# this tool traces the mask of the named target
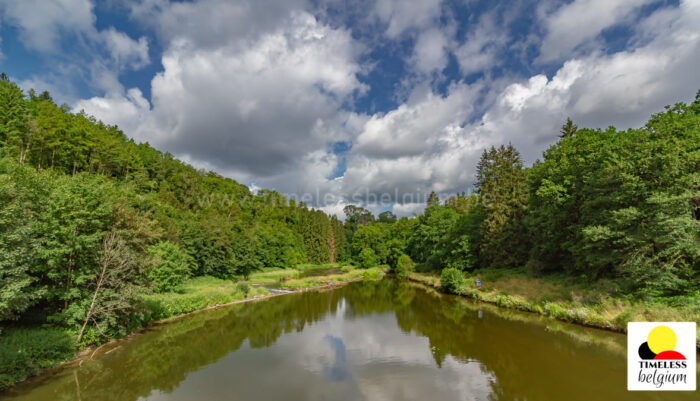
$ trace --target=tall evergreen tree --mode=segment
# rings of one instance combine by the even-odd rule
[[[23,163],[30,146],[28,112],[23,93],[15,83],[9,81],[5,75],[0,81],[0,144],[4,144],[9,147],[11,154],[16,155],[18,162]]]
[[[519,152],[510,144],[484,151],[477,167],[477,189],[483,203],[484,214],[483,227],[483,242],[480,249],[485,265],[496,267],[515,267],[523,265],[526,261],[529,243],[526,231],[522,221],[528,204],[528,197],[526,175]]]

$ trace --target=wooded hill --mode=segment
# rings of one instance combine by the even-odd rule
[[[38,95],[32,90],[26,95],[3,74],[0,80],[0,250],[0,321],[16,320],[51,323],[80,330],[95,339],[126,333],[140,324],[138,294],[143,291],[170,291],[189,276],[209,275],[221,278],[244,277],[259,267],[290,267],[302,262],[321,263],[345,259],[343,225],[336,218],[285,198],[277,192],[262,190],[253,195],[246,186],[215,173],[198,170],[144,143],[138,145],[115,126],[109,126],[83,113],[71,114],[66,106],[57,106],[47,92]]]

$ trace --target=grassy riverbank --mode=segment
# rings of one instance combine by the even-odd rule
[[[358,279],[378,279],[384,276],[384,270],[379,267],[368,269],[356,269],[350,265],[340,268],[337,264],[321,265],[304,264],[292,269],[269,269],[251,274],[249,282],[243,281],[225,280],[204,276],[189,279],[174,292],[143,294],[143,315],[136,318],[135,329],[147,326],[153,322],[183,315],[215,306],[227,304],[238,301],[251,300],[270,294],[264,287],[251,286],[248,282],[255,283],[279,281],[282,288],[298,290],[326,285],[335,285]],[[0,391],[47,368],[75,358],[82,349],[74,341],[77,333],[71,330],[46,324],[28,325],[0,325]],[[327,269],[339,269],[339,273],[297,278],[302,271],[308,272],[313,269],[318,269],[321,273]]]
[[[627,321],[700,321],[700,294],[677,297],[656,298],[645,300],[619,294],[614,283],[602,279],[594,283],[584,282],[570,277],[558,276],[532,277],[522,270],[516,269],[504,269],[502,270],[478,270],[465,274],[465,281],[458,291],[460,295],[495,304],[499,306],[536,313],[564,321],[621,332],[625,332]],[[440,278],[438,274],[413,272],[410,276],[411,280],[436,288],[441,286]],[[482,289],[477,289],[475,283],[477,279],[481,279]]]
[[[236,301],[268,294],[267,289],[260,287],[251,287],[247,283],[242,285],[230,280],[223,280],[208,276],[201,276],[189,280],[176,292],[172,292],[144,295],[143,298],[147,313],[145,322],[161,320],[189,313],[217,305],[222,305]]]
[[[358,269],[348,266],[341,269],[344,273],[308,277],[286,281],[281,283],[281,287],[287,289],[301,289],[326,285],[336,284],[352,280],[362,279],[375,280],[382,278],[384,275],[384,267],[377,267],[365,269]]]

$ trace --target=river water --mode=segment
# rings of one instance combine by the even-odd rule
[[[148,329],[144,332],[101,348],[91,359],[46,373],[23,383],[0,398],[18,401],[90,400],[117,401],[148,400],[304,400],[604,400],[697,400],[697,392],[627,392],[626,387],[626,339],[624,335],[581,327],[530,314],[500,308],[434,292],[416,285],[385,280],[374,282],[356,282],[340,288],[291,294],[204,312]]]

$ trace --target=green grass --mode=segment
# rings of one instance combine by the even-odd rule
[[[142,296],[147,308],[148,314],[146,321],[160,320],[200,310],[212,306],[228,303],[246,298],[245,294],[237,290],[235,281],[229,280],[223,280],[212,277],[204,276],[190,279],[184,283],[178,292],[173,292],[154,294],[148,294]],[[269,294],[264,288],[251,287],[247,297]]]
[[[293,269],[279,269],[277,270],[265,271],[253,273],[249,276],[249,281],[255,283],[274,282],[281,281],[289,279],[297,278],[300,274],[299,270]]]
[[[41,370],[73,358],[76,352],[75,333],[65,329],[46,326],[39,326],[28,328],[3,327],[0,336],[0,392],[16,382],[24,380],[30,376],[38,374]]]
[[[631,321],[700,321],[700,294],[678,297],[672,297],[647,300],[636,299],[620,295],[615,284],[608,280],[601,280],[591,283],[560,275],[533,277],[520,269],[475,271],[465,273],[466,282],[459,290],[460,295],[495,304],[504,307],[536,313],[564,321],[625,332],[627,323]],[[409,278],[435,288],[440,288],[440,277],[434,273],[423,273],[413,272]],[[480,279],[482,283],[481,290],[476,289],[475,280]],[[700,329],[698,333],[700,339]]]
[[[370,280],[376,280],[382,278],[384,275],[384,267],[377,267],[366,269],[357,269],[349,267],[344,267],[343,270],[346,273],[328,275],[307,277],[303,278],[290,280],[282,283],[281,287],[289,289],[297,289],[313,287],[317,286],[337,283],[360,278]]]
[[[353,269],[352,266],[339,267],[342,266],[338,263],[326,264],[310,264],[306,263],[297,265],[293,268],[264,268],[260,271],[252,273],[249,278],[249,281],[253,283],[260,283],[286,281],[293,279],[298,279],[301,274],[310,270],[319,269],[336,269],[340,267],[342,269]]]
[[[303,263],[301,264],[297,264],[294,268],[298,270],[304,270],[320,268],[335,268],[340,266],[341,265],[337,263],[319,264],[315,264]]]

